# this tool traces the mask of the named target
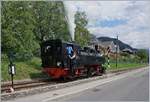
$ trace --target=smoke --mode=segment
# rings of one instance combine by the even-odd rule
[[[71,10],[74,9],[72,8],[74,7],[69,5],[69,1],[63,1],[64,7],[65,7],[65,11],[66,15],[65,13],[66,17],[64,18],[66,18],[68,25],[70,34],[71,34],[72,41],[74,41],[75,36],[74,32],[75,34],[75,22],[74,24],[75,17],[74,19],[75,12]]]

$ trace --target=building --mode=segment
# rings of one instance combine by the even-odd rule
[[[134,53],[133,50],[129,49],[130,48],[126,48],[122,50],[122,52],[126,52],[130,54],[133,54]]]
[[[97,47],[97,48],[100,52],[101,53],[105,55],[109,54],[108,53],[108,49],[109,51],[109,53],[116,53],[116,46],[113,41],[106,41],[102,42],[97,40],[93,41],[88,45],[93,48]],[[118,54],[120,51],[120,49],[118,45]]]
[[[117,47],[114,43],[113,41],[106,41],[104,42],[99,42],[99,46],[100,46],[105,49],[107,50],[109,48],[111,53],[116,53],[116,47]],[[118,54],[120,52],[119,45],[118,47]]]

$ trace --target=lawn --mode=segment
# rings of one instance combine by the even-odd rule
[[[16,75],[14,75],[14,79],[17,80],[24,79],[28,79],[45,77],[45,76],[41,71],[41,62],[40,58],[35,57],[31,60],[29,60],[22,62],[14,62],[14,63],[16,66]],[[4,60],[2,59],[1,67],[2,81],[7,81],[12,80],[9,78],[11,78],[9,74],[8,73],[8,65],[9,63],[7,59]]]
[[[118,63],[117,65],[117,69],[116,67],[116,63],[110,63],[110,68],[108,68],[106,69],[110,71],[114,70],[118,70],[127,69],[131,69],[139,67],[149,66],[148,65],[147,63],[137,63],[133,62],[135,63],[127,62],[125,63],[121,62],[123,63]]]

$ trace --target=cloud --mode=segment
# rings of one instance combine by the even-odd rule
[[[131,45],[132,47],[141,48],[150,48],[150,40],[149,42],[150,34],[150,12],[150,1],[67,1],[67,2],[70,7],[70,9],[73,16],[77,10],[84,11],[86,12],[87,16],[89,21],[88,28],[90,32],[98,37],[103,36],[116,37],[116,35],[119,35],[119,39],[126,43]]]

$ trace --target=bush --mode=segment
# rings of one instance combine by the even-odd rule
[[[18,61],[22,61],[31,60],[31,59],[33,56],[33,54],[28,52],[23,52],[15,54],[15,60]]]
[[[149,56],[148,51],[145,50],[145,49],[141,49],[137,51],[136,56],[137,57],[139,62],[144,63],[148,63],[149,61]]]

